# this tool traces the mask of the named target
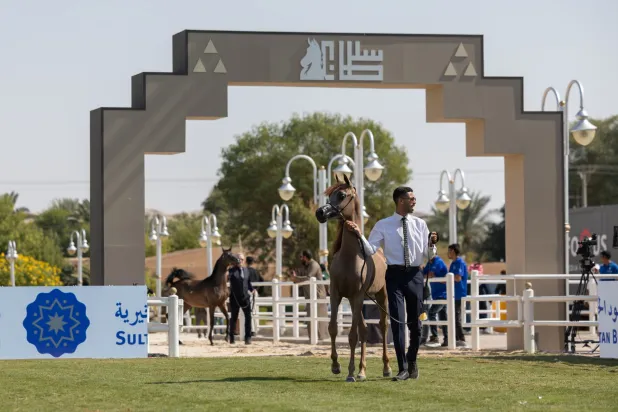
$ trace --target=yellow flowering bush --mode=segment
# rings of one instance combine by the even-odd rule
[[[63,284],[60,277],[61,269],[42,261],[40,261],[28,256],[19,255],[15,262],[15,286],[62,286]],[[4,253],[0,253],[0,286],[11,286],[10,275],[10,262],[6,260]]]

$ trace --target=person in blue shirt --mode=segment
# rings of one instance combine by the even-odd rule
[[[618,266],[615,262],[611,261],[611,254],[607,251],[603,251],[600,253],[602,264],[599,268],[599,274],[618,274]],[[599,279],[599,281],[614,281],[617,279]]]
[[[461,322],[462,298],[467,296],[467,283],[468,277],[467,266],[463,259],[460,256],[461,252],[459,244],[455,243],[448,246],[448,256],[452,261],[448,271],[454,274],[455,288],[455,320],[456,346],[461,347],[465,347],[466,345],[464,333]]]
[[[427,277],[446,277],[448,269],[445,263],[438,255],[432,257],[423,270],[423,274]],[[428,321],[435,321],[438,317],[440,321],[447,321],[447,308],[445,304],[431,304],[428,314]],[[430,282],[432,300],[441,300],[446,299],[446,283]],[[438,330],[436,325],[431,326],[423,325],[421,344],[426,343],[428,335],[429,328],[431,332],[430,343],[436,343],[439,341],[438,336]],[[446,346],[447,338],[447,327],[442,325],[442,330],[444,338],[444,342],[443,346]]]

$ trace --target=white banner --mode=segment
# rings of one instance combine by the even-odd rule
[[[148,336],[147,331],[148,317],[147,294],[146,286],[110,286],[34,287],[0,287],[0,359],[69,358],[146,358],[148,354]]]
[[[598,311],[599,331],[600,353],[600,358],[618,358],[618,281],[599,281],[597,286],[598,290]]]

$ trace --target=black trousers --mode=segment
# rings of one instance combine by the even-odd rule
[[[465,338],[461,320],[462,302],[461,300],[455,300],[455,323],[456,341],[465,341]]]
[[[232,296],[230,300],[231,315],[230,320],[229,334],[230,342],[234,342],[234,333],[238,319],[240,310],[242,309],[244,314],[245,320],[244,324],[245,334],[245,339],[249,339],[251,336],[251,331],[252,327],[251,320],[251,306],[250,301],[242,301],[238,302],[244,307],[239,306]]]
[[[418,267],[408,267],[393,265],[389,265],[386,274],[386,285],[388,298],[389,314],[395,320],[391,320],[391,327],[398,366],[400,372],[408,369],[408,362],[416,362],[420,341],[422,324],[419,318],[423,307],[423,276]],[[410,345],[406,354],[405,345],[406,322],[405,317],[407,312],[407,323],[410,334]]]

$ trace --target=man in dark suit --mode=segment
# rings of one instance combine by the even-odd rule
[[[244,260],[244,255],[239,254],[240,262],[236,265],[230,268],[228,272],[228,277],[230,284],[230,298],[229,298],[231,310],[230,325],[229,329],[230,333],[229,339],[231,344],[235,343],[234,332],[240,311],[242,308],[245,318],[244,326],[245,334],[245,344],[251,344],[251,314],[252,316],[250,294],[256,292],[251,283],[249,272],[246,267],[241,266]]]

